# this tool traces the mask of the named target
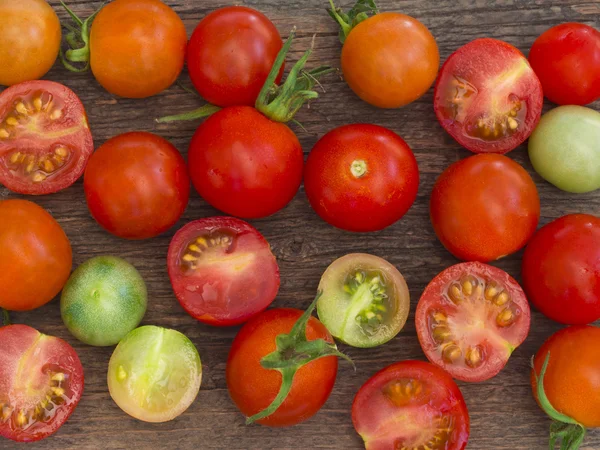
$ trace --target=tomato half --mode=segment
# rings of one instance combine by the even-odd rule
[[[82,174],[94,147],[86,113],[80,100],[75,93],[65,86],[51,81],[29,81],[12,86],[0,93],[0,184],[17,193],[37,195],[53,193],[71,186]]]
[[[84,176],[84,187],[88,206],[91,214],[104,229],[117,236],[129,239],[144,239],[156,236],[168,230],[177,222],[185,210],[189,199],[190,184],[185,161],[176,148],[169,142],[163,138],[148,132],[129,132],[114,137],[105,142],[91,157]]]
[[[420,298],[416,312],[417,333],[422,348],[428,359],[435,364],[447,370],[454,378],[466,381],[484,381],[497,375],[507,363],[511,354],[528,336],[530,325],[530,308],[524,293],[518,284],[510,275],[498,268],[477,262],[469,262],[451,266],[436,276],[428,285]]]
[[[435,113],[441,125],[459,144],[475,153],[506,153],[516,148],[527,139],[534,129],[540,118],[543,104],[543,95],[541,83],[523,54],[515,47],[505,42],[489,38],[482,38],[473,41],[461,47],[451,55],[443,65],[435,87],[434,100]]]
[[[517,163],[505,156],[488,154],[471,156],[453,164],[440,175],[434,186],[430,201],[430,217],[437,236],[441,242],[453,255],[462,260],[487,262],[498,259],[515,252],[524,247],[536,230],[540,215],[540,202],[536,186],[529,174]]]
[[[534,236],[524,252],[522,270],[523,285],[533,305],[549,318],[564,324],[587,324],[600,319],[600,217],[584,214],[573,214],[559,218],[541,228]]]
[[[280,284],[279,267],[268,243],[258,230],[242,220],[229,217],[212,217],[191,222],[177,232],[170,243],[167,262],[169,275],[176,296],[183,307],[191,316],[202,322],[219,326],[228,326],[243,323],[268,307],[276,297]]]
[[[324,135],[315,145],[310,153],[306,164],[304,180],[305,190],[312,207],[327,222],[339,228],[351,231],[377,231],[389,226],[401,218],[409,209],[416,199],[419,183],[419,174],[417,162],[411,150],[401,137],[390,130],[379,126],[366,124],[356,124],[338,127]]]
[[[366,450],[413,449],[452,450],[462,450],[466,447],[470,431],[470,421],[468,411],[460,389],[447,373],[434,365],[421,361],[409,360],[393,364],[378,372],[361,387],[354,400],[352,407],[352,420],[357,433],[364,439]]]
[[[0,436],[21,442],[37,441],[54,433],[65,423],[76,407],[82,395],[84,382],[83,368],[75,351],[68,343],[58,338],[42,334],[30,327],[23,325],[11,325],[0,328],[0,415]]]

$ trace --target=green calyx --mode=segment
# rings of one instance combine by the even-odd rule
[[[7,310],[0,308],[0,309],[2,313],[2,325],[0,326],[6,326],[11,325],[11,323],[9,313]]]
[[[374,0],[358,0],[352,9],[346,13],[343,12],[341,8],[336,8],[333,0],[329,0],[331,8],[326,10],[330,16],[340,25],[341,29],[339,35],[340,40],[343,44],[352,29],[365,20],[379,13],[379,12]]]
[[[95,12],[91,16],[84,20],[82,20],[65,4],[63,0],[60,0],[60,3],[70,16],[75,24],[74,25],[63,23],[62,25],[69,31],[65,35],[65,39],[69,47],[67,51],[60,50],[60,57],[63,64],[67,69],[73,72],[84,72],[88,70],[90,66],[90,40],[91,24],[95,17],[102,8],[104,4]],[[83,67],[77,67],[72,63],[84,63]]]
[[[339,351],[335,344],[331,344],[322,339],[308,341],[306,337],[306,326],[322,293],[320,290],[313,302],[294,325],[289,334],[282,334],[276,337],[277,350],[261,358],[261,365],[266,369],[279,371],[282,376],[281,388],[278,394],[271,404],[262,411],[246,420],[247,425],[271,415],[280,407],[290,393],[295,375],[300,368],[313,361],[326,356],[339,356],[354,365],[353,361],[347,356]]]

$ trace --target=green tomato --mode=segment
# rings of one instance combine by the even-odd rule
[[[593,191],[600,188],[600,113],[592,109],[580,106],[560,106],[545,114],[529,139],[528,149],[531,162],[537,173],[550,183],[565,191],[575,193],[584,193]]]
[[[107,378],[110,395],[118,406],[125,412],[133,417],[146,422],[163,422],[171,420],[183,413],[194,401],[200,389],[202,373],[202,367],[200,357],[194,344],[183,334],[175,330],[154,326],[143,326],[132,331],[118,344],[110,359]]]
[[[64,287],[61,298],[61,315],[66,326],[75,337],[86,344],[97,346],[106,346],[115,345],[128,333],[137,327],[145,314],[147,303],[147,291],[145,283],[136,268],[121,258],[109,256],[99,256],[86,261],[75,270]]]

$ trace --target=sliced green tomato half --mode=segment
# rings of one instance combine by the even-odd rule
[[[410,307],[410,300],[408,287],[401,273],[391,264],[382,258],[369,254],[355,253],[339,258],[328,267],[321,278],[319,289],[323,293],[317,305],[319,319],[334,337],[354,347],[374,347],[389,341],[399,333],[406,322]]]
[[[193,402],[200,390],[202,371],[200,357],[194,344],[183,334],[174,330],[153,326],[143,326],[132,331],[119,343],[110,359],[108,373],[108,385],[111,397],[124,412],[140,420],[148,422],[163,422],[171,420],[183,413]]]

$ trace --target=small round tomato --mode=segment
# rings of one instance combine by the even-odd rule
[[[433,226],[439,240],[453,255],[462,260],[487,262],[498,259],[515,252],[524,247],[536,230],[540,215],[540,202],[536,186],[531,177],[520,165],[507,157],[500,155],[487,154],[468,157],[453,164],[442,173],[435,183],[430,201],[430,215]]]
[[[363,124],[341,126],[329,132],[318,141],[310,153],[306,164],[304,182],[306,193],[313,208],[327,222],[339,228],[351,231],[377,231],[389,226],[401,218],[409,209],[416,199],[419,182],[419,174],[417,162],[411,150],[401,137],[389,130],[380,126]]]
[[[83,368],[75,351],[68,343],[58,338],[42,334],[30,327],[23,325],[11,325],[0,328],[0,415],[0,436],[20,442],[38,441],[54,433],[65,423],[76,407],[82,395],[84,382]]]
[[[200,357],[194,344],[183,334],[175,330],[154,326],[143,326],[132,331],[117,345],[110,359],[108,370],[108,386],[111,397],[122,410],[136,419],[147,422],[164,422],[172,420],[183,413],[194,401],[201,387],[202,369]]]
[[[258,11],[244,6],[229,6],[212,12],[202,19],[192,34],[187,51],[187,64],[191,80],[199,94],[209,103],[222,107],[238,105],[254,106],[258,95],[264,84],[283,44],[275,25],[264,15]],[[281,79],[283,72],[283,66],[277,81]]]
[[[442,127],[462,146],[476,153],[506,153],[516,148],[526,140],[534,129],[540,118],[543,104],[543,94],[540,82],[524,55],[515,47],[505,42],[489,38],[482,38],[473,41],[461,47],[451,55],[443,65],[435,87],[434,100],[435,113]]]
[[[37,308],[47,303],[57,295],[68,280],[72,265],[72,251],[70,243],[62,228],[50,214],[33,202],[22,200],[2,200],[0,205],[0,284],[2,291],[0,298],[0,308],[16,311],[23,311]]]
[[[428,285],[420,298],[416,312],[417,333],[422,349],[431,362],[447,370],[454,378],[466,381],[484,381],[496,376],[504,367],[513,351],[526,339],[530,326],[530,308],[523,290],[512,277],[500,269],[477,262],[469,262],[451,266],[436,276]]]
[[[333,336],[352,346],[359,347],[374,347],[389,341],[397,335],[405,325],[410,310],[410,294],[403,276],[392,264],[379,257],[367,254],[356,253],[346,255],[334,261],[323,274],[318,289],[323,293],[317,302],[318,317]]]
[[[168,230],[177,222],[185,210],[189,199],[190,184],[185,161],[176,148],[165,139],[148,132],[129,132],[109,139],[91,157],[84,174],[84,188],[88,206],[92,215],[103,228],[117,236],[129,239],[144,239],[156,236]]]
[[[38,79],[47,73],[53,65],[58,55],[61,42],[61,25],[58,17],[50,5],[44,0],[0,0],[0,62],[0,85],[12,85],[26,81]]]
[[[585,214],[575,214],[562,217],[544,226],[536,233],[526,249],[523,257],[522,274],[524,288],[534,306],[551,319],[564,324],[587,324],[600,319],[600,218]]]
[[[378,372],[361,387],[354,400],[352,407],[352,420],[357,433],[362,437],[368,450],[408,449],[428,449],[461,450],[466,448],[470,431],[470,423],[468,411],[460,389],[447,373],[434,365],[422,361],[411,360],[394,363]]]
[[[543,116],[529,140],[528,148],[530,159],[535,170],[547,181],[565,191],[575,193],[584,193],[593,191],[600,188],[600,113],[592,109],[579,106],[561,106],[550,111]]]
[[[272,303],[276,296],[280,285],[279,267],[268,243],[258,230],[242,220],[229,217],[213,217],[194,221],[186,225],[175,234],[169,248],[167,265],[170,279],[176,296],[183,307],[191,316],[204,323],[220,326],[227,326],[240,324],[264,310]]]
[[[545,96],[553,102],[562,105],[583,105],[593,102],[600,97],[600,32],[592,27],[581,23],[563,23],[547,30],[536,39],[529,53],[529,62],[539,78],[542,84]]]
[[[0,184],[18,193],[36,195],[54,193],[70,186],[82,175],[89,157],[93,151],[93,142],[85,110],[80,100],[74,92],[61,84],[49,81],[29,81],[11,87],[0,93]]]

